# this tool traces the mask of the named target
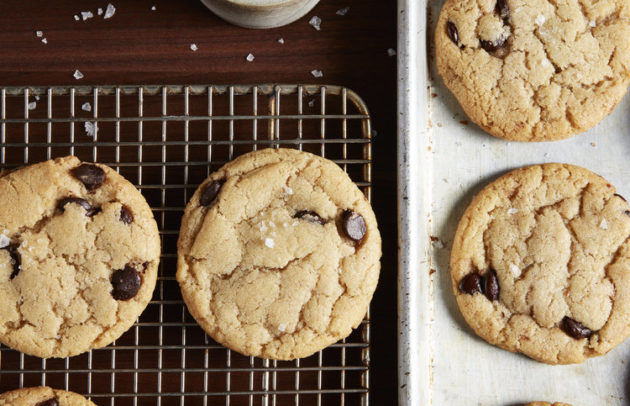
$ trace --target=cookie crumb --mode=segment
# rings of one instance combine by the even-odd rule
[[[607,229],[609,228],[606,220],[604,219],[603,218],[599,225],[600,228],[605,230],[609,230]]]
[[[266,238],[265,241],[265,245],[270,248],[274,248],[275,245],[275,241],[271,238]]]
[[[348,12],[350,9],[350,7],[348,6],[343,8],[342,8],[336,11],[336,15],[343,16],[345,16]]]
[[[321,26],[322,20],[318,16],[314,16],[309,20],[309,24],[316,30],[319,31],[321,30]]]
[[[2,234],[0,234],[0,249],[8,247],[10,244],[10,240],[6,235]]]
[[[112,17],[115,13],[116,12],[116,8],[110,3],[109,3],[106,8],[104,17],[102,18],[107,19],[108,19]]]

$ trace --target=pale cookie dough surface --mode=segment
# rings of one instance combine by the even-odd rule
[[[610,113],[626,92],[630,78],[630,3],[626,0],[500,0],[497,7],[497,0],[447,0],[440,15],[435,34],[438,72],[470,118],[490,134],[510,140],[523,141],[544,141],[560,139],[588,130]],[[455,28],[457,32],[457,45],[453,39]],[[448,22],[452,23],[450,37]]]
[[[565,164],[544,164],[518,169],[503,176],[481,191],[466,210],[458,226],[451,255],[451,272],[453,288],[463,316],[476,333],[490,343],[511,351],[520,352],[539,361],[554,364],[578,363],[589,357],[605,354],[625,339],[630,334],[630,206],[606,180],[585,169]],[[485,280],[491,278],[492,271],[496,272],[498,284],[498,300],[491,300],[483,293],[466,293],[462,283],[478,274]],[[575,338],[567,332],[566,317],[593,331],[588,337]]]
[[[311,154],[287,149],[268,149],[241,156],[211,175],[194,194],[185,211],[178,244],[178,266],[177,277],[188,309],[205,331],[222,344],[243,354],[274,359],[291,359],[305,357],[347,336],[361,323],[377,284],[380,266],[381,242],[376,220],[368,201],[346,174],[334,163]],[[356,243],[342,232],[342,217],[345,210],[352,210],[364,217],[367,228],[364,238]],[[214,181],[224,181],[216,201],[206,207],[200,205],[200,194]],[[314,211],[320,218],[312,216],[294,217],[301,211]]]
[[[82,164],[76,157],[67,157],[32,165],[0,176],[0,242],[0,286],[0,342],[27,354],[45,358],[70,356],[107,345],[128,330],[149,302],[155,285],[160,252],[159,233],[150,208],[138,190],[113,170],[103,165],[97,165],[105,174],[102,184],[92,186],[92,192],[72,172]],[[112,279],[116,272],[128,266],[135,268],[140,275],[141,283],[135,296],[126,300],[115,300],[112,296],[113,288]],[[68,203],[60,209],[60,202],[68,196],[83,199],[89,210],[80,204]]]
[[[0,395],[0,406],[77,406],[96,406],[95,404],[78,394],[66,391],[53,389],[49,387],[31,387],[19,389],[4,393]]]

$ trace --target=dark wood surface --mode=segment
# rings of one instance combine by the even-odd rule
[[[397,391],[396,370],[397,347],[396,298],[397,256],[396,195],[396,58],[388,56],[387,49],[396,47],[396,5],[394,1],[371,0],[324,0],[306,17],[286,27],[263,31],[248,30],[232,26],[215,17],[197,0],[163,1],[159,0],[113,1],[117,12],[109,21],[96,17],[87,21],[75,21],[73,16],[85,10],[93,10],[108,5],[106,1],[68,1],[3,0],[0,5],[0,86],[38,85],[174,84],[278,83],[338,84],[353,89],[365,100],[371,111],[373,127],[377,134],[374,141],[373,198],[383,237],[383,253],[381,280],[372,306],[371,401],[374,405],[395,404]],[[317,31],[307,23],[314,14],[322,18],[321,31]],[[351,10],[344,16],[335,15],[336,10],[349,6]],[[317,79],[310,74],[313,69],[321,70],[325,76]],[[76,68],[85,75],[80,81],[72,77]],[[35,33],[39,29],[48,42],[44,45]],[[250,52],[256,57],[252,63],[244,59]],[[189,48],[192,42],[199,47],[195,53]],[[283,37],[285,44],[277,43]]]

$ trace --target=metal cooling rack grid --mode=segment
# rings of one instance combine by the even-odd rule
[[[73,358],[41,360],[1,347],[0,387],[2,391],[24,386],[47,385],[84,394],[100,405],[284,405],[369,404],[370,325],[369,315],[351,336],[311,357],[291,362],[280,362],[242,356],[219,345],[209,338],[186,311],[174,275],[176,267],[176,240],[183,209],[189,197],[208,174],[241,153],[266,147],[291,147],[316,153],[333,160],[343,167],[369,198],[371,185],[370,115],[363,101],[352,91],[339,87],[262,85],[258,86],[172,86],[0,88],[0,167],[4,169],[71,154],[87,161],[97,161],[112,166],[139,188],[153,209],[162,236],[163,250],[158,282],[153,299],[134,327],[112,345]],[[86,135],[89,126],[95,130],[93,136]]]

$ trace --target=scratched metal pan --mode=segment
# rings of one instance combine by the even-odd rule
[[[457,223],[473,196],[485,185],[511,169],[537,163],[562,162],[583,166],[603,176],[617,187],[619,194],[630,196],[630,95],[623,99],[614,112],[590,131],[567,140],[543,143],[523,143],[509,142],[490,136],[469,121],[453,96],[446,88],[436,72],[433,43],[433,32],[443,1],[399,0],[399,227],[400,231],[399,278],[399,397],[401,405],[514,406],[535,400],[560,401],[577,405],[626,405],[630,399],[630,339],[605,356],[593,358],[579,365],[557,366],[546,365],[492,346],[479,339],[466,324],[458,309],[450,284],[449,265],[450,250]],[[440,238],[432,243],[431,236]]]

